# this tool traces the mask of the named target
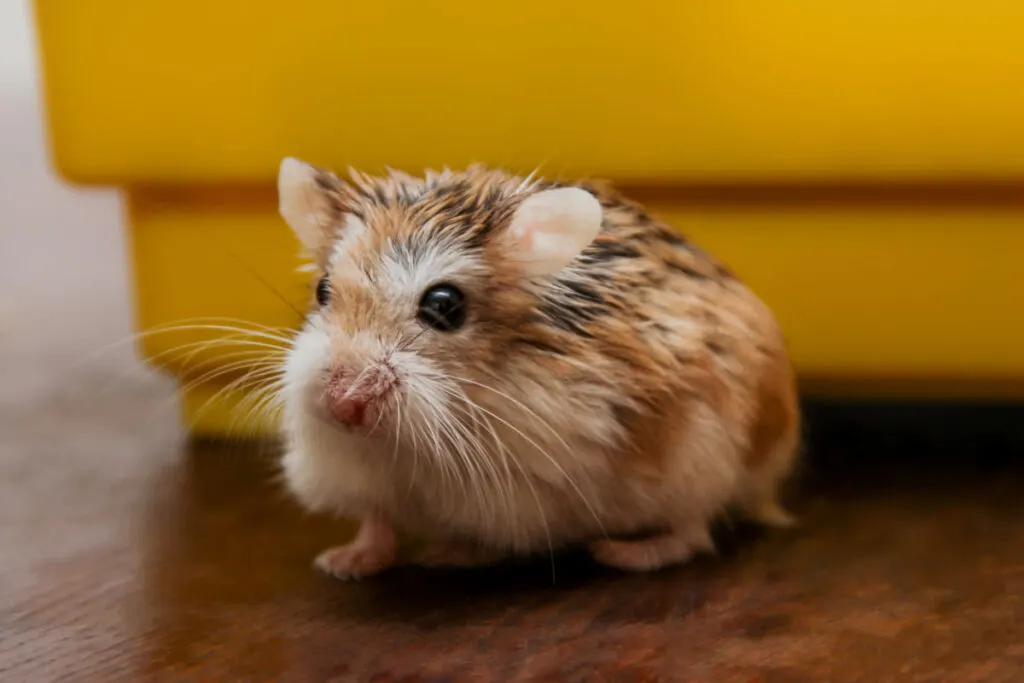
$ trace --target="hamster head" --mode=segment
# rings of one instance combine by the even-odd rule
[[[313,260],[319,273],[312,310],[289,355],[285,371],[285,411],[312,414],[342,429],[372,438],[406,434],[441,434],[457,419],[468,420],[464,391],[499,375],[514,353],[515,329],[535,315],[535,287],[564,268],[598,235],[602,220],[602,206],[592,194],[580,188],[543,184],[478,167],[462,172],[429,172],[421,180],[396,171],[380,179],[355,173],[345,182],[331,172],[288,158],[281,164],[279,178],[280,211]]]

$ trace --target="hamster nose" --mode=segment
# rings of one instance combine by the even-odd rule
[[[337,422],[351,428],[361,428],[374,421],[379,422],[385,409],[384,402],[398,383],[393,370],[386,363],[372,365],[359,372],[352,371],[348,368],[338,369],[333,372],[325,388],[324,400],[328,410]]]
[[[337,421],[346,426],[357,427],[361,425],[365,416],[367,402],[363,392],[354,391],[352,384],[353,374],[343,369],[337,369],[331,376],[327,384],[324,399],[328,410]]]
[[[362,425],[365,419],[367,404],[366,400],[360,396],[345,395],[337,398],[328,395],[328,406],[331,413],[338,422],[346,426],[353,427],[358,427]]]

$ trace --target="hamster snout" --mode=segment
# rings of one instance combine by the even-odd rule
[[[380,407],[397,384],[397,379],[393,370],[389,365],[381,363],[369,366],[360,372],[353,372],[348,368],[340,368],[333,371],[327,381],[323,397],[327,410],[338,423],[348,428],[357,429],[376,422],[379,416]]]

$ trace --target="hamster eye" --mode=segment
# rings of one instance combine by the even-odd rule
[[[445,284],[440,284],[427,289],[420,300],[417,317],[420,321],[437,330],[447,332],[453,331],[462,326],[466,318],[465,294],[453,285]]]
[[[328,277],[326,276],[321,277],[317,284],[315,294],[317,303],[322,307],[327,305],[330,300],[330,286]]]

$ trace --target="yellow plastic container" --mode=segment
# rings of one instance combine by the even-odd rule
[[[1024,275],[1014,266],[1024,244],[1024,4],[1018,0],[864,0],[840,3],[817,0],[640,1],[626,4],[533,0],[505,3],[357,3],[333,0],[144,3],[121,0],[35,0],[55,166],[72,182],[123,187],[129,204],[140,329],[206,316],[238,318],[269,326],[294,327],[309,295],[303,275],[296,272],[296,245],[275,211],[273,180],[281,156],[294,155],[328,166],[419,168],[482,161],[519,170],[612,177],[633,187],[685,231],[732,263],[778,311],[808,390],[838,392],[1024,395],[1024,316],[1020,312]],[[239,396],[228,388],[239,370],[212,350],[175,354],[176,347],[229,333],[209,330],[147,336],[142,353],[183,377],[186,414],[197,433],[224,433]],[[223,374],[187,385],[212,369]]]

